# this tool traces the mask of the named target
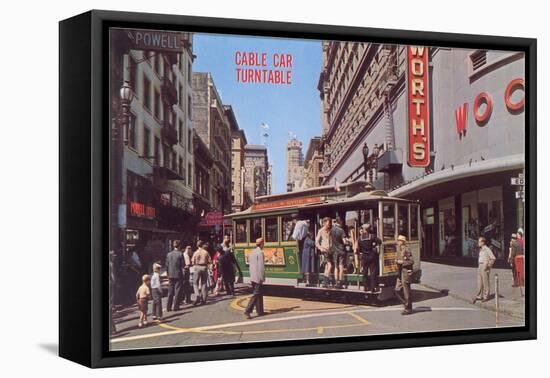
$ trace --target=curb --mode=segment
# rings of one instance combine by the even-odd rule
[[[471,304],[471,298],[465,298],[462,296],[453,293],[447,289],[441,289],[425,283],[418,284],[427,288],[441,292],[446,291],[448,296]],[[500,313],[519,319],[525,319],[523,312],[518,313],[518,311],[507,309],[501,306],[499,313]],[[494,305],[488,304],[481,302],[472,305],[494,312]]]

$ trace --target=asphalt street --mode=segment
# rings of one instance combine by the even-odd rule
[[[420,285],[413,285],[414,293],[414,314],[406,316],[401,316],[402,306],[396,301],[389,301],[379,305],[365,305],[360,302],[354,303],[335,303],[316,300],[307,300],[299,298],[266,296],[264,300],[266,315],[248,320],[244,318],[244,309],[248,301],[249,296],[247,287],[241,287],[235,297],[224,296],[210,297],[207,304],[201,306],[183,305],[180,311],[164,314],[163,322],[153,322],[150,313],[148,327],[137,328],[138,311],[134,305],[118,312],[115,317],[117,332],[111,339],[112,350],[201,345],[296,339],[303,339],[403,333],[484,328],[497,328],[495,312]],[[498,327],[523,326],[523,319],[506,315],[500,314]],[[149,302],[149,313],[153,305]]]

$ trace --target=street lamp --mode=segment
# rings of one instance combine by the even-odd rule
[[[364,170],[365,180],[367,180],[368,166],[369,149],[366,142],[365,142],[363,147],[362,149],[364,161]]]
[[[127,145],[128,143],[129,116],[130,118],[129,108],[134,96],[134,93],[128,81],[125,81],[120,90],[120,95],[122,110],[122,118],[124,138],[124,144]]]

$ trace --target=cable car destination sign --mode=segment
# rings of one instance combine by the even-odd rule
[[[407,46],[407,84],[408,96],[407,100],[408,124],[408,164],[412,167],[426,167],[430,165],[429,106],[428,69],[428,47]]]

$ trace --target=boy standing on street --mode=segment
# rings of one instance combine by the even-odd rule
[[[149,275],[146,274],[142,276],[142,285],[138,289],[136,293],[136,297],[138,308],[140,313],[138,327],[142,327],[147,325],[148,300],[151,294],[149,287],[150,279]]]
[[[161,280],[160,275],[161,265],[156,262],[153,266],[153,274],[151,280],[151,289],[153,301],[153,306],[152,310],[153,316],[153,320],[157,320],[162,321],[162,295]]]

